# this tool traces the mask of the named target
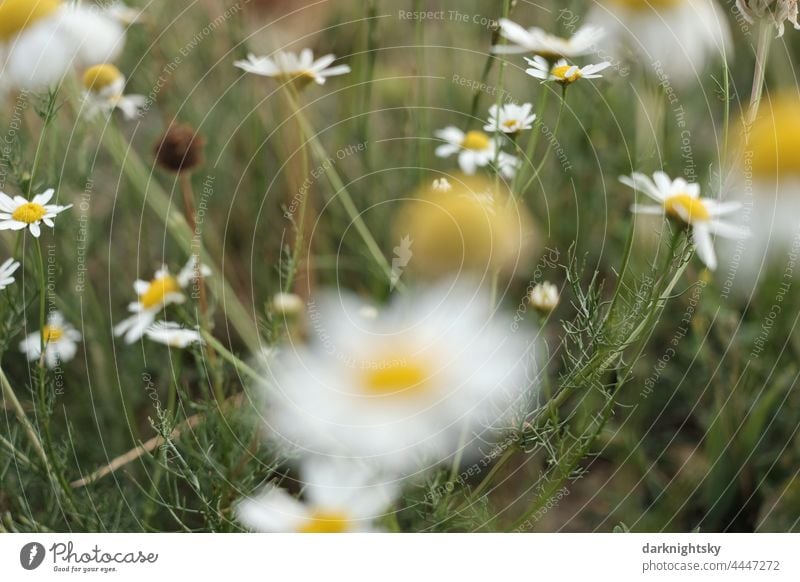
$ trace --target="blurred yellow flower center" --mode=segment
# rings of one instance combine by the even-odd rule
[[[486,150],[490,144],[490,139],[488,135],[483,132],[474,130],[467,132],[460,146],[465,149],[479,151]]]
[[[505,121],[502,125],[508,129],[512,129],[518,125],[518,121],[514,119],[510,119]]]
[[[702,200],[684,193],[671,196],[664,201],[664,206],[667,214],[674,217],[691,224],[698,221],[706,221],[710,220],[710,215],[707,208]]]
[[[15,35],[57,10],[61,4],[59,0],[3,0],[0,4],[0,40],[9,40]]]
[[[57,342],[63,337],[64,333],[63,329],[56,326],[47,325],[43,327],[42,333],[43,339],[45,343]]]
[[[611,0],[611,3],[626,8],[633,10],[640,10],[655,9],[655,10],[672,8],[681,4],[686,0]]]
[[[40,204],[33,202],[28,202],[18,207],[12,214],[12,219],[29,224],[31,224],[39,221],[46,215],[46,209]]]
[[[313,512],[309,518],[299,529],[299,533],[343,533],[349,530],[349,525],[350,521],[343,512],[318,510]]]
[[[363,385],[367,394],[382,396],[396,394],[410,395],[424,391],[430,374],[424,363],[417,360],[394,360],[390,361],[379,361],[371,362],[365,366],[363,381]]]
[[[150,283],[147,290],[140,296],[139,301],[146,310],[164,304],[167,296],[174,293],[180,293],[181,289],[176,279],[169,275],[152,280]]]
[[[561,82],[571,83],[576,81],[582,77],[582,73],[580,69],[571,65],[561,65],[553,68],[551,74]],[[568,76],[569,71],[574,68],[574,71]]]
[[[746,147],[749,155],[751,155],[752,171],[755,176],[769,180],[774,180],[781,176],[800,176],[800,99],[795,95],[777,97],[770,108],[765,107],[761,117],[752,125]]]
[[[88,90],[96,92],[101,91],[115,82],[123,76],[116,66],[109,64],[100,64],[92,67],[85,72],[82,79],[84,87]]]

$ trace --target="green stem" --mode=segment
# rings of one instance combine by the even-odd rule
[[[746,118],[746,125],[749,127],[755,120],[757,116],[762,98],[767,64],[772,39],[773,27],[766,19],[760,22],[759,27],[759,32],[756,51],[756,57],[753,84],[751,94],[750,103]]]
[[[566,101],[566,85],[563,85],[558,113],[556,123],[550,140],[546,149],[543,157],[530,179],[526,182],[522,190],[523,193],[529,188],[533,181],[537,179],[554,148],[554,143],[557,139],[561,121]]]
[[[237,370],[242,372],[253,380],[259,382],[263,380],[262,376],[260,375],[252,368],[224,347],[214,336],[207,332],[201,331],[202,336],[211,347],[226,360]]]
[[[116,126],[109,124],[105,131],[104,145],[118,167],[120,167],[134,187],[133,191],[140,196],[141,200],[161,219],[176,242],[189,257],[195,253],[192,244],[193,234],[184,217],[178,212],[172,211],[170,199],[160,186],[152,178],[151,174]],[[261,343],[255,321],[225,278],[223,272],[209,257],[207,263],[214,275],[206,280],[210,289],[224,307],[225,316],[250,350],[257,354]]]
[[[539,140],[543,123],[543,118],[550,92],[546,87],[542,87],[541,92],[535,113],[536,117],[530,138],[528,142],[522,167],[518,173],[513,183],[512,192],[513,196],[521,196],[522,192],[518,187],[522,181],[525,171],[528,165],[533,163],[533,159]]]

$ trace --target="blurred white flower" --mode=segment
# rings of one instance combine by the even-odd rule
[[[544,82],[551,81],[566,85],[572,84],[580,79],[588,79],[601,78],[600,72],[611,66],[611,62],[603,62],[596,64],[592,64],[582,67],[571,65],[565,60],[561,59],[551,66],[548,60],[536,55],[533,59],[525,58],[531,68],[526,69],[526,73],[531,76],[540,79]]]
[[[688,183],[682,178],[671,179],[663,172],[656,172],[652,178],[636,172],[629,177],[625,176],[620,178],[621,182],[660,204],[656,205],[633,205],[631,209],[634,213],[656,215],[665,215],[682,223],[691,228],[693,240],[699,257],[710,270],[716,269],[717,261],[712,239],[712,234],[728,238],[746,238],[749,234],[747,230],[733,224],[719,220],[719,217],[733,213],[741,209],[740,202],[723,202],[706,198],[700,198],[700,185],[693,183]]]
[[[3,290],[13,283],[15,282],[14,274],[20,266],[20,263],[12,258],[8,258],[0,267],[0,290]]]
[[[276,360],[267,364],[269,376],[265,381],[266,421],[274,436],[305,452],[365,460],[373,465],[408,471],[425,462],[438,462],[454,452],[466,431],[478,431],[501,422],[514,404],[532,387],[527,374],[533,367],[531,338],[521,331],[512,332],[512,322],[502,313],[489,314],[490,299],[485,291],[450,281],[427,290],[398,297],[373,321],[358,316],[364,304],[350,294],[333,294],[317,299],[310,311],[310,344],[281,352]]]
[[[144,11],[135,8],[131,8],[121,1],[114,1],[107,5],[104,9],[105,14],[120,23],[127,26],[142,22],[144,19]]]
[[[559,288],[555,285],[545,281],[544,283],[538,284],[531,290],[529,298],[531,306],[538,311],[544,314],[550,313],[558,306],[560,299]]]
[[[114,329],[115,336],[124,336],[125,342],[130,344],[142,338],[148,328],[153,324],[158,313],[168,305],[183,303],[186,298],[183,291],[199,275],[205,277],[211,276],[211,269],[204,264],[198,269],[197,258],[194,254],[177,276],[171,275],[166,265],[161,266],[151,281],[137,280],[134,284],[134,289],[138,297],[137,301],[129,304],[128,309],[133,315],[119,323]]]
[[[49,314],[45,327],[39,332],[30,334],[19,344],[19,348],[27,357],[30,362],[41,358],[41,344],[43,339],[45,345],[44,356],[45,364],[50,368],[56,368],[60,363],[72,360],[77,352],[77,344],[82,338],[81,334],[72,326],[65,321],[61,313],[56,310]]]
[[[499,108],[496,104],[491,106],[489,110],[489,118],[488,123],[484,126],[484,130],[491,133],[496,132],[500,132],[510,134],[516,134],[524,130],[532,129],[532,125],[536,118],[535,114],[531,113],[533,106],[529,103],[519,105],[508,103]]]
[[[452,189],[452,186],[449,181],[445,178],[438,178],[433,181],[432,185],[433,189],[437,191],[446,192]]]
[[[52,198],[55,191],[51,188],[42,193],[36,195],[29,201],[20,196],[11,197],[0,191],[0,230],[20,230],[28,228],[32,235],[37,238],[41,235],[40,223],[44,223],[48,227],[54,227],[54,218],[60,213],[72,207],[72,205],[63,206],[47,204]]]
[[[503,151],[498,153],[497,162],[497,168],[500,174],[505,178],[510,180],[514,178],[522,163],[521,159],[513,155]]]
[[[132,120],[139,116],[140,111],[146,104],[146,97],[139,95],[125,95],[124,90],[126,81],[125,77],[116,66],[109,64],[102,64],[89,68],[84,74],[82,80],[85,89],[84,94],[84,115],[90,119],[95,117],[100,113],[109,114],[115,109],[119,109],[127,120]]]
[[[361,464],[323,459],[309,459],[301,466],[301,473],[304,483],[304,501],[300,501],[286,491],[270,484],[258,496],[240,501],[236,507],[236,517],[248,528],[262,532],[293,533],[333,533],[366,532],[375,530],[374,521],[381,516],[396,499],[399,487],[393,483],[378,481],[373,473]]]
[[[788,21],[793,25],[795,29],[800,29],[800,25],[798,22],[798,9],[797,0],[737,0],[736,5],[741,14],[751,23],[753,23],[758,20],[767,20],[772,22],[778,31],[778,37],[783,36],[785,29],[785,22]]]
[[[438,157],[447,158],[457,153],[460,169],[467,175],[474,175],[478,167],[485,167],[494,161],[498,147],[498,142],[494,138],[479,130],[473,130],[465,133],[452,125],[444,129],[436,131],[434,136],[448,143],[438,146],[435,152]]]
[[[195,329],[186,329],[177,323],[164,321],[160,321],[151,325],[145,330],[145,334],[150,340],[175,348],[184,349],[194,344],[205,344],[199,331]]]
[[[86,67],[114,60],[123,48],[125,33],[121,25],[97,9],[58,0],[4,0],[0,5],[0,64],[3,89],[18,89],[41,90],[56,83],[73,67]]]
[[[335,61],[336,57],[330,54],[314,60],[312,49],[302,49],[299,55],[294,53],[279,51],[272,57],[265,56],[259,57],[249,53],[246,60],[235,61],[235,66],[249,73],[274,78],[282,82],[293,82],[302,87],[313,81],[320,85],[324,84],[328,77],[348,74],[351,70],[348,65],[329,66]]]
[[[499,54],[515,54],[531,52],[551,60],[566,57],[577,57],[596,51],[597,44],[605,35],[602,28],[589,25],[582,27],[570,38],[566,39],[550,34],[539,28],[534,27],[527,30],[510,20],[504,18],[499,20],[501,36],[513,44],[492,46],[492,52]]]
[[[620,59],[633,56],[634,60],[654,69],[658,75],[666,75],[675,83],[682,83],[701,80],[708,57],[720,57],[732,48],[731,34],[725,14],[714,0],[611,0],[606,2],[595,3],[586,20],[606,29],[608,34],[601,48]]]
[[[285,293],[281,292],[276,294],[275,294],[272,300],[272,309],[277,314],[285,316],[295,316],[301,313],[305,310],[305,303],[301,297],[292,293]]]

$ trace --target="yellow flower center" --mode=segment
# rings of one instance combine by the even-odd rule
[[[486,150],[490,144],[490,137],[482,131],[472,130],[466,134],[460,146],[465,149],[479,151]]]
[[[418,360],[401,359],[403,360],[392,360],[374,361],[364,365],[362,382],[365,392],[370,395],[380,396],[393,395],[414,395],[424,391],[427,387],[430,374],[424,363]]]
[[[1,0],[0,5],[0,40],[8,41],[20,32],[32,25],[37,21],[51,14],[60,7],[60,0]]]
[[[350,521],[343,512],[333,511],[318,510],[313,512],[307,521],[298,530],[299,533],[344,533],[350,529]]]
[[[665,211],[668,215],[691,224],[699,221],[701,222],[710,220],[710,215],[708,210],[702,200],[692,197],[688,194],[682,193],[667,198],[664,202]]]
[[[62,328],[55,326],[47,325],[42,329],[42,334],[45,344],[58,341],[62,338],[64,334],[64,330]]]
[[[111,85],[123,76],[116,66],[109,64],[102,64],[91,67],[84,73],[82,81],[85,88],[90,91],[99,92]]]
[[[568,72],[574,67],[571,65],[561,65],[553,68],[551,74],[557,78],[558,82],[567,83],[571,83],[576,81],[582,77],[582,71],[576,66],[573,73],[567,76]]]
[[[311,71],[306,70],[302,71],[293,71],[291,72],[278,74],[275,78],[284,83],[293,83],[297,89],[300,90],[304,88],[316,79],[315,74]]]
[[[681,4],[686,0],[611,0],[611,3],[621,7],[636,11],[641,11],[651,9],[660,10],[673,8]]]
[[[29,224],[35,223],[41,220],[46,215],[46,209],[40,204],[32,202],[28,202],[19,206],[12,214],[12,219]]]
[[[174,293],[180,293],[181,289],[177,281],[174,277],[168,275],[152,280],[150,283],[147,290],[139,297],[139,301],[145,309],[150,309],[164,304],[167,296]]]
[[[764,107],[761,116],[752,126],[745,146],[752,165],[752,174],[759,178],[773,181],[782,176],[800,176],[800,99],[795,95],[782,95],[773,100],[771,107]]]
[[[514,128],[518,125],[518,121],[514,119],[510,119],[506,121],[502,124],[505,128],[509,129],[513,129]]]

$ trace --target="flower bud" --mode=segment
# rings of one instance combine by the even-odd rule
[[[558,288],[553,283],[545,282],[535,286],[531,291],[529,297],[531,306],[542,314],[548,314],[556,308],[560,300],[560,296]]]
[[[203,161],[203,152],[205,144],[205,139],[197,133],[191,126],[184,124],[171,125],[155,146],[154,151],[156,162],[164,169],[178,173],[185,171],[191,171],[198,167]]]
[[[273,298],[272,303],[272,308],[275,314],[287,317],[294,317],[303,312],[305,305],[303,300],[298,295],[290,293],[285,293],[281,292],[276,294]]]

